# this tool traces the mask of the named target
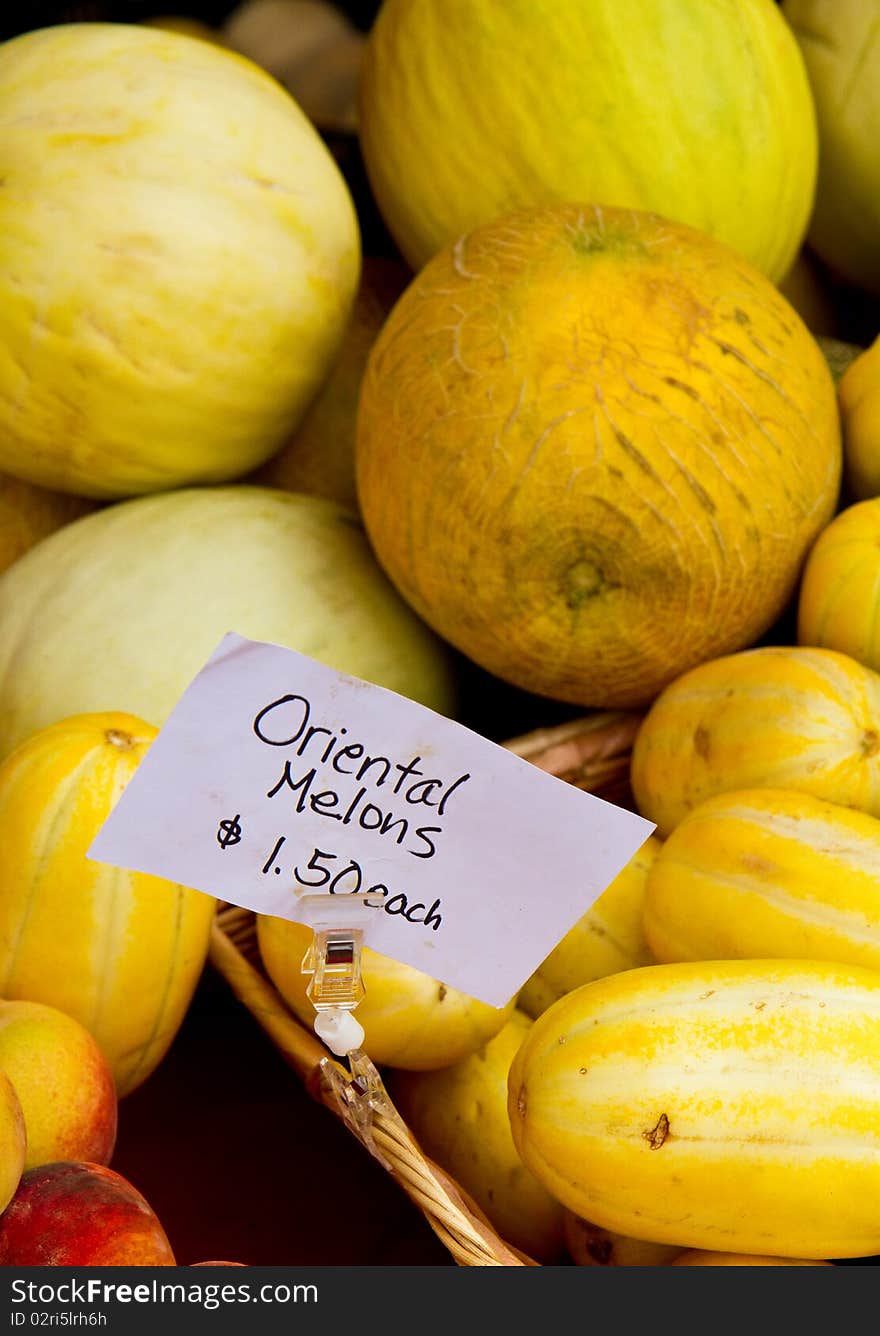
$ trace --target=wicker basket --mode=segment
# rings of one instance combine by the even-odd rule
[[[370,1117],[359,1116],[365,1093],[311,1032],[296,1019],[262,969],[257,949],[255,916],[249,911],[229,905],[220,909],[213,928],[210,959],[318,1101],[338,1116],[402,1187],[460,1266],[537,1265],[500,1237],[482,1211],[448,1174],[424,1155],[379,1082],[378,1099],[371,1102]],[[632,806],[628,782],[630,751],[640,717],[620,712],[599,714],[526,735],[505,744],[510,750],[567,782],[622,805]]]

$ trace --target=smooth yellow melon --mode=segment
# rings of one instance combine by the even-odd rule
[[[373,190],[392,234],[414,268],[472,227],[515,209],[573,200],[650,210],[699,228],[731,244],[773,279],[786,273],[804,234],[812,204],[816,169],[815,115],[801,55],[773,0],[430,0],[385,0],[370,35],[362,78],[360,136]]]
[[[507,1111],[507,1079],[513,1058],[529,1032],[531,1021],[517,1009],[500,1031],[469,1056],[443,1069],[425,1072],[392,1071],[386,1080],[394,1103],[425,1152],[438,1163],[476,1200],[502,1238],[541,1263],[558,1262],[563,1246],[563,1208],[522,1164],[514,1146]]]
[[[144,25],[80,23],[27,32],[0,46],[0,122],[3,126],[3,186],[0,192],[0,469],[49,488],[108,498],[236,478],[258,466],[288,438],[328,371],[343,334],[359,273],[359,232],[350,194],[331,154],[293,99],[257,66],[210,42]]]

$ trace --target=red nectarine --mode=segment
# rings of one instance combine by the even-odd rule
[[[104,1166],[81,1162],[55,1162],[26,1171],[13,1198],[0,1220],[0,1266],[87,1266],[176,1265],[172,1249],[158,1218],[141,1194],[125,1178]]]

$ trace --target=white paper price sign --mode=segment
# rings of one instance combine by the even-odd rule
[[[183,695],[88,852],[96,860],[168,878],[261,913],[303,922],[303,895],[360,893],[351,910],[371,947],[495,1006],[504,1005],[655,829],[646,820],[568,785],[470,730],[391,691],[354,679],[287,649],[228,634]]]

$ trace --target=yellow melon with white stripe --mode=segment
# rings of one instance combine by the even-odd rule
[[[639,811],[658,826],[658,835],[665,836],[699,803],[718,793],[754,787],[790,788],[880,816],[880,676],[844,654],[825,649],[771,646],[747,651],[706,662],[679,677],[657,699],[641,724],[632,750],[631,783]]]
[[[644,907],[644,931],[656,958],[665,962],[766,956],[837,960],[880,970],[880,819],[797,792],[766,789],[721,794],[700,805],[672,832],[647,876]]]
[[[478,1050],[500,1031],[514,1011],[515,997],[502,1008],[494,1008],[408,965],[365,947],[362,957],[365,994],[357,1009],[357,1018],[365,1032],[363,1047],[376,1064],[414,1071],[427,1071],[456,1064]],[[307,993],[311,978],[302,972],[302,961],[313,940],[312,930],[304,925],[262,914],[256,916],[260,958],[273,983],[300,1022],[310,1030],[315,1020],[315,1009]]]
[[[535,1022],[510,1071],[508,1109],[519,1156],[554,1196],[575,1213],[617,1233],[700,1249],[820,1259],[875,1255],[880,1244],[880,973],[829,962],[762,959],[654,965],[610,976],[569,993]]]
[[[71,717],[34,735],[5,759],[0,774],[0,997],[42,1002],[73,1016],[93,1034],[111,1065],[119,1094],[127,1093],[146,1078],[166,1052],[182,1020],[204,964],[215,901],[209,896],[158,878],[89,860],[85,854],[158,731],[130,714],[104,713]]]
[[[875,671],[880,669],[880,497],[876,496],[844,509],[824,530],[813,547],[804,568],[798,606],[798,639],[801,644],[828,648],[847,654]]]
[[[519,993],[518,1006],[534,1019],[567,992],[585,983],[615,972],[654,963],[643,931],[643,915],[646,880],[662,843],[651,836],[591,907],[582,916],[531,976]]]

